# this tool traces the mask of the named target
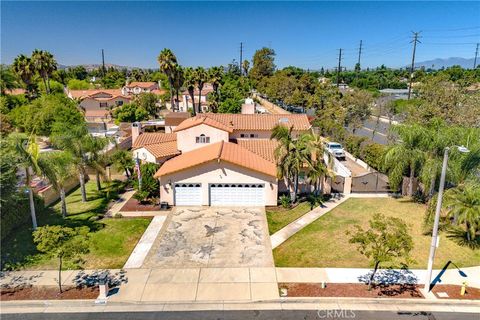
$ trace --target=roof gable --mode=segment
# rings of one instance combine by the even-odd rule
[[[230,127],[207,116],[203,115],[202,116],[198,116],[191,118],[189,118],[180,123],[174,130],[176,132],[188,129],[192,127],[197,126],[202,124],[206,125],[231,133],[233,132],[233,129]]]

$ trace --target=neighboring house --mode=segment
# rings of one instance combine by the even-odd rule
[[[284,189],[283,182],[278,183],[274,151],[278,142],[270,140],[272,129],[278,124],[293,126],[293,132],[295,136],[311,130],[310,122],[305,115],[271,115],[213,114],[201,114],[183,121],[170,133],[140,133],[136,127],[132,128],[132,137],[139,135],[133,142],[134,156],[144,161],[159,163],[164,163],[154,176],[160,180],[160,200],[171,205],[201,205],[224,206],[234,205],[269,206],[277,205],[278,191]]]
[[[79,101],[79,105],[85,113],[86,120],[90,122],[104,122],[111,119],[110,112],[112,108],[126,104],[131,102],[132,98],[122,94],[121,89],[95,89],[91,90],[68,90],[67,94],[69,98]]]
[[[156,82],[130,82],[129,84],[125,85],[122,89],[122,94],[125,95],[137,95],[143,93],[151,93],[160,94],[158,95],[165,93],[165,91],[160,89],[159,84]]]
[[[178,105],[179,103],[179,112],[186,112],[190,109],[193,109],[193,105],[191,96],[189,94],[188,90],[182,92],[179,98]],[[207,95],[214,91],[213,86],[209,83],[205,83],[203,87],[201,92],[200,99],[202,109],[201,112],[208,112],[208,102]],[[194,91],[194,97],[195,105],[198,111],[199,91],[197,87]],[[167,102],[167,108],[171,105]],[[176,99],[176,96],[173,97]]]
[[[165,122],[165,131],[166,133],[170,133],[181,123],[185,120],[191,117],[189,112],[169,112],[164,116]]]

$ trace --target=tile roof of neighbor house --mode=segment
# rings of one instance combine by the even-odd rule
[[[89,97],[95,99],[100,99],[95,97],[95,96],[99,94],[104,93],[111,96],[111,98],[103,98],[106,99],[112,99],[119,96],[126,98],[130,98],[125,96],[121,93],[121,89],[89,89],[87,90],[69,90],[69,94],[72,98],[77,99],[83,99]]]
[[[187,119],[180,123],[174,130],[176,132],[184,130],[198,125],[203,124],[222,130],[231,133],[233,132],[233,128],[213,119],[209,116],[205,115],[198,115],[198,116],[190,118]]]
[[[180,127],[185,129],[194,125],[201,124],[194,121],[199,118],[209,118],[234,130],[257,130],[261,131],[268,130],[272,130],[275,125],[280,124],[288,126],[293,126],[295,130],[307,130],[312,127],[308,118],[305,114],[233,114],[205,113],[189,119],[187,123],[179,125],[176,130]]]
[[[168,142],[153,144],[147,145],[143,147],[157,159],[180,154],[180,152],[177,148],[177,144],[176,141],[168,141]]]
[[[166,93],[167,91],[163,89],[154,89],[149,92],[156,94],[157,95],[162,95]]]
[[[164,116],[165,120],[165,125],[168,126],[177,126],[182,122],[187,119],[191,117],[189,112],[169,112]]]
[[[137,87],[144,88],[148,88],[153,86],[157,84],[156,82],[143,82],[133,81],[126,85],[126,87],[131,88]]]
[[[9,95],[18,95],[25,94],[26,92],[26,90],[22,88],[16,88],[12,89],[9,89],[5,90],[5,93]]]
[[[176,135],[177,134],[173,133],[154,132],[154,133],[141,133],[135,141],[132,147],[133,149],[137,149],[148,145],[158,144],[175,141],[176,143]]]
[[[237,144],[242,147],[252,152],[273,163],[276,163],[275,154],[275,150],[279,144],[277,140],[263,139],[237,139]]]
[[[268,161],[248,150],[236,144],[228,142],[220,141],[220,142],[208,145],[182,154],[165,162],[156,173],[154,177],[156,178],[197,166],[212,161],[223,161],[271,176],[276,176],[276,166],[273,162]]]

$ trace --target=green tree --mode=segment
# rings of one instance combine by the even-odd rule
[[[242,63],[242,67],[243,73],[246,77],[247,76],[249,75],[250,62],[248,60],[244,60]]]
[[[87,81],[86,80],[70,79],[69,81],[68,79],[67,85],[68,89],[73,90],[87,90],[91,88],[92,87],[90,83]]]
[[[3,96],[6,94],[7,90],[11,90],[17,87],[17,82],[15,77],[10,68],[7,68],[4,64],[0,65],[0,92]]]
[[[444,205],[447,209],[447,216],[453,218],[458,223],[463,223],[465,226],[465,230],[467,238],[467,241],[475,241],[477,232],[480,230],[480,181],[470,181],[470,182],[448,190],[445,193],[445,201]]]
[[[157,59],[160,66],[160,71],[164,73],[168,78],[170,89],[171,108],[173,109],[174,107],[173,91],[174,85],[173,80],[173,76],[177,63],[177,59],[176,57],[170,49],[164,48],[160,53],[160,54]]]
[[[134,166],[134,161],[132,157],[132,153],[127,150],[121,149],[116,149],[114,153],[112,154],[111,159],[113,162],[114,168],[120,171],[124,171],[128,179],[129,177],[130,179]]]
[[[192,109],[192,115],[195,116],[196,114],[195,98],[194,93],[196,85],[196,81],[195,74],[194,70],[190,67],[186,67],[184,72],[185,74],[185,78],[184,85],[186,88],[189,94],[190,98],[191,99],[193,108]]]
[[[408,196],[413,196],[413,181],[418,170],[424,162],[425,154],[421,148],[425,139],[425,129],[418,125],[400,125],[393,128],[398,135],[400,140],[386,151],[384,162],[385,168],[388,173],[390,186],[394,189],[399,187],[402,181],[404,173],[409,172]]]
[[[159,182],[154,176],[159,167],[156,163],[145,163],[140,166],[142,181],[141,187],[140,189],[139,181],[135,179],[134,186],[137,191],[136,199],[142,201],[143,201],[149,198],[153,198],[158,197],[159,193]]]
[[[45,253],[50,256],[58,259],[58,282],[60,294],[62,292],[62,281],[61,274],[63,263],[66,259],[77,265],[82,263],[83,261],[80,256],[89,252],[89,246],[88,242],[89,234],[89,228],[85,226],[76,228],[72,228],[58,225],[47,226],[39,227],[33,234],[33,240],[36,244],[39,251]]]
[[[254,81],[259,82],[262,78],[272,76],[274,72],[275,68],[274,60],[275,56],[275,50],[265,47],[256,51],[253,57],[253,65],[250,71],[250,76]]]
[[[182,67],[181,66],[177,64],[174,69],[173,76],[173,84],[175,92],[177,104],[176,106],[178,110],[179,108],[179,92],[181,89],[184,83],[185,79],[184,71]]]
[[[32,53],[31,60],[33,64],[35,70],[38,72],[44,83],[47,95],[52,91],[50,89],[50,78],[52,74],[57,68],[57,63],[53,56],[50,52],[36,49]]]
[[[15,58],[12,67],[13,71],[24,84],[27,92],[27,97],[31,98],[35,97],[36,93],[36,89],[34,81],[35,75],[35,67],[33,63],[32,59],[22,54]]]
[[[65,188],[69,180],[77,174],[72,155],[70,153],[62,151],[56,151],[43,154],[40,158],[40,162],[43,163],[43,167],[47,169],[43,173],[48,179],[56,191],[60,192],[61,212],[64,219],[67,215],[66,194]]]
[[[358,251],[365,256],[370,259],[374,269],[370,277],[368,290],[371,290],[373,283],[374,277],[381,263],[389,262],[397,258],[404,258],[406,263],[409,261],[409,255],[413,247],[413,239],[409,233],[409,229],[406,223],[401,219],[393,217],[387,217],[377,212],[369,222],[369,229],[365,230],[360,225],[355,225],[353,231],[350,230],[345,233],[351,236],[349,242],[358,245]]]
[[[197,85],[198,91],[198,112],[202,112],[201,102],[201,94],[204,85],[207,80],[207,74],[206,70],[202,67],[196,67],[194,71],[195,78]]]
[[[89,167],[95,171],[96,178],[96,182],[97,190],[99,191],[102,189],[100,180],[101,176],[105,177],[105,168],[109,161],[108,157],[106,153],[106,149],[110,142],[110,138],[87,135],[85,138],[85,148],[88,155],[88,159],[87,163],[88,167]]]
[[[363,126],[363,122],[368,119],[371,114],[371,107],[373,103],[373,99],[372,94],[367,91],[361,90],[355,90],[355,91],[347,93],[343,96],[342,103],[346,111],[345,114],[345,119],[346,125],[352,128],[352,131],[355,135],[355,131]]]
[[[158,98],[156,94],[148,92],[144,93],[142,93],[136,96],[134,102],[134,104],[143,109],[148,113],[150,117],[156,118],[158,109],[157,105],[158,101]]]
[[[135,122],[140,121],[147,120],[150,114],[143,108],[137,106],[134,102],[129,104],[125,104],[121,106],[116,108],[113,112],[113,116],[117,124],[121,122]]]

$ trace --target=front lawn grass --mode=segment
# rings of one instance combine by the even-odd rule
[[[90,228],[89,238],[90,252],[82,258],[86,261],[82,266],[86,269],[121,268],[124,264],[149,223],[151,219],[141,218],[103,218],[110,200],[117,198],[117,193],[121,186],[121,182],[113,182],[110,186],[104,185],[104,189],[98,193],[94,180],[86,183],[87,195],[87,203],[82,202],[79,188],[68,195],[66,199],[68,215],[66,219],[61,218],[60,203],[37,213],[38,226],[59,224],[74,227],[86,226]],[[37,251],[33,242],[31,221],[13,231],[2,243],[2,269],[56,269],[58,262],[44,254]],[[66,268],[74,267],[67,264]]]
[[[409,225],[414,242],[414,246],[411,256],[415,261],[408,266],[412,268],[426,268],[430,246],[431,236],[423,234],[422,224],[426,206],[418,204],[406,199],[380,198],[351,198],[294,235],[273,251],[276,266],[281,267],[337,267],[366,268],[370,267],[369,260],[358,252],[354,244],[349,243],[350,236],[345,234],[346,230],[353,230],[353,225],[358,224],[365,228],[368,227],[368,221],[372,218],[373,214],[378,212],[387,216],[401,218]],[[467,247],[460,246],[447,237],[445,233],[441,231],[439,248],[436,252],[434,268],[441,268],[450,260],[460,266],[473,266],[480,265],[480,249],[474,250]],[[399,263],[392,263],[392,267],[400,267]]]
[[[310,202],[304,201],[299,203],[293,208],[284,208],[280,206],[277,207],[267,208],[266,212],[269,230],[270,235],[276,232],[297,219],[303,215],[311,210]]]

